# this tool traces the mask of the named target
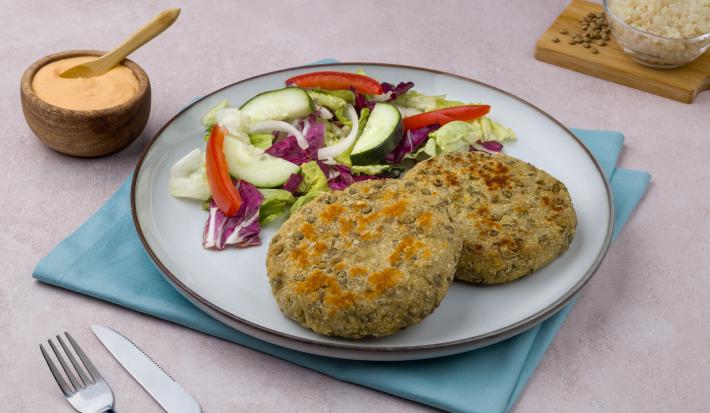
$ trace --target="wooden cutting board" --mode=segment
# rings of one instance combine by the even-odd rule
[[[535,57],[539,60],[638,89],[687,103],[691,103],[699,92],[710,87],[710,50],[691,63],[676,69],[654,69],[638,64],[630,58],[612,38],[605,46],[594,46],[599,50],[599,54],[593,54],[579,44],[568,45],[569,36],[558,33],[562,28],[571,33],[581,32],[579,19],[591,12],[597,13],[603,10],[601,4],[580,0],[573,0],[536,43]],[[551,40],[556,37],[560,39],[557,44]]]

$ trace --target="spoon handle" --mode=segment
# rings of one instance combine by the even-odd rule
[[[152,20],[115,48],[94,62],[92,62],[96,71],[104,73],[122,61],[131,53],[164,31],[174,23],[180,14],[180,8],[174,8],[163,11]]]

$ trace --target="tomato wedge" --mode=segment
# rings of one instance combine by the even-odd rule
[[[410,130],[417,129],[434,124],[441,126],[447,123],[458,120],[465,121],[469,121],[485,115],[490,111],[490,105],[463,105],[435,110],[404,118],[403,122],[405,130]]]
[[[241,205],[241,198],[238,191],[232,182],[223,150],[224,135],[224,131],[220,126],[216,125],[212,127],[206,150],[206,170],[209,186],[212,193],[212,197],[220,211],[227,216],[234,216],[238,211]]]
[[[293,84],[300,87],[309,88],[319,88],[327,90],[346,90],[352,88],[361,93],[373,95],[382,94],[383,90],[381,84],[376,80],[367,76],[345,72],[329,71],[319,71],[300,75],[292,77],[286,80],[287,85]]]

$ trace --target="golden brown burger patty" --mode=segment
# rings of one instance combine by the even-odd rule
[[[301,208],[286,221],[271,240],[267,257],[267,270],[273,293],[283,314],[319,334],[351,338],[387,335],[419,322],[433,312],[445,295],[453,279],[462,246],[462,239],[448,214],[444,200],[414,182],[399,180],[369,180],[354,184],[344,190],[321,195]]]
[[[564,184],[545,172],[524,161],[502,154],[492,155],[481,151],[440,155],[419,163],[406,174],[404,178],[427,186],[433,192],[447,199],[450,214],[457,228],[461,230],[464,242],[464,246],[455,278],[461,281],[483,284],[496,284],[512,281],[539,269],[566,251],[575,235],[576,215],[568,192]]]

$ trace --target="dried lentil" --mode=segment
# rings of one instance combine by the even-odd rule
[[[599,46],[606,46],[609,39],[610,29],[604,13],[590,13],[578,20],[580,24],[579,29],[583,31],[572,34],[566,29],[559,29],[558,32],[569,36],[567,43],[571,45],[580,44],[585,48],[590,48],[593,54],[598,54],[599,50],[590,46],[593,43]],[[555,43],[559,43],[560,39],[554,36],[552,40]]]

